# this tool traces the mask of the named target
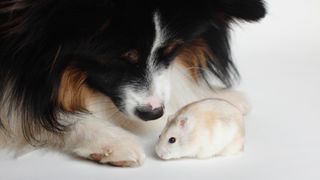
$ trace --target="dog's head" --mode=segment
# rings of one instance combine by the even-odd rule
[[[5,26],[5,32],[0,32],[13,40],[11,44],[7,45],[6,53],[13,52],[12,48],[16,48],[14,52],[22,62],[35,62],[30,64],[26,63],[28,67],[18,68],[19,74],[24,76],[21,80],[19,86],[34,88],[23,80],[34,81],[30,84],[44,83],[44,87],[27,91],[31,93],[43,94],[44,89],[52,89],[47,93],[56,93],[56,99],[62,106],[79,102],[66,97],[77,94],[88,95],[84,91],[98,91],[109,97],[119,109],[130,117],[145,120],[152,120],[161,117],[170,95],[168,68],[174,59],[179,55],[185,66],[196,67],[192,74],[195,79],[199,78],[206,79],[206,72],[209,71],[215,75],[227,86],[231,85],[231,73],[236,71],[232,63],[229,52],[228,35],[229,23],[235,20],[256,21],[265,15],[264,3],[260,0],[208,0],[186,1],[175,0],[149,1],[114,0],[74,0],[16,1],[8,1],[15,4],[1,9],[0,19],[9,19]],[[50,101],[54,101],[51,95],[39,97],[39,101],[44,101],[44,97]],[[63,107],[61,109],[77,110],[77,108]],[[7,17],[6,12],[11,12],[12,16]],[[71,94],[70,89],[74,90]]]

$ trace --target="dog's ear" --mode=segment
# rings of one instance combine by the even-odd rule
[[[266,11],[265,4],[263,0],[218,0],[216,6],[218,8],[218,12],[223,14],[223,16],[230,20],[239,19],[237,20],[253,21],[257,21],[264,17],[266,15]]]
[[[212,80],[208,78],[210,76],[210,72],[216,76],[227,87],[232,86],[233,82],[238,79],[239,75],[237,70],[232,60],[229,43],[229,24],[235,21],[240,20],[252,22],[253,21],[257,21],[264,17],[266,13],[265,4],[263,0],[198,0],[196,1],[185,1],[183,8],[181,8],[183,11],[180,21],[176,21],[178,24],[185,21],[186,23],[182,26],[192,30],[192,33],[188,32],[184,34],[191,35],[192,42],[190,40],[187,46],[186,44],[179,55],[179,56],[188,69],[192,69],[191,73],[195,80],[204,79],[209,85]],[[198,37],[197,39],[192,39],[193,37]],[[174,9],[172,14],[175,13]],[[186,22],[185,19],[189,19]]]

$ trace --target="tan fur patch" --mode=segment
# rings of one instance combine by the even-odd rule
[[[186,45],[178,56],[178,62],[182,65],[186,67],[189,71],[193,78],[196,81],[200,79],[200,73],[201,69],[205,69],[208,67],[207,58],[214,59],[214,55],[208,47],[207,43],[202,39],[197,39],[192,42]]]
[[[86,109],[86,105],[87,101],[89,98],[94,96],[94,94],[93,90],[89,89],[87,85],[85,84],[86,76],[83,72],[77,69],[73,68],[67,68],[64,73],[61,80],[58,99],[59,103],[63,110],[68,112],[85,111]]]
[[[217,114],[218,113],[211,111],[213,112],[206,112],[202,114],[201,114],[199,118],[203,121],[204,121],[203,125],[206,126],[202,128],[207,128],[208,130],[209,135],[211,142],[212,140],[214,131],[213,133],[213,129],[215,129],[212,127],[216,126],[218,118],[219,118]]]

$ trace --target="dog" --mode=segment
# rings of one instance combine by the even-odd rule
[[[207,97],[220,97],[229,98],[236,93],[228,89],[237,78],[238,73],[230,55],[229,38],[230,24],[238,20],[251,22],[258,21],[266,15],[265,3],[261,0],[199,0],[195,1],[167,0],[141,1],[123,0],[1,0],[0,5],[0,140],[1,147],[19,150],[26,146],[51,148],[95,161],[122,167],[143,165],[145,157],[143,150],[133,133],[121,126],[129,122],[159,121],[188,103]]]

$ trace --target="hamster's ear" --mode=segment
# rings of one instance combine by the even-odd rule
[[[218,9],[223,15],[225,17],[230,20],[237,19],[241,19],[247,21],[257,21],[262,18],[266,15],[266,10],[264,0],[220,0],[216,1]]]
[[[193,128],[193,122],[186,117],[178,120],[178,125],[181,129],[185,130],[189,130]]]
[[[179,120],[179,126],[180,128],[184,128],[188,125],[185,124],[187,124],[187,120],[183,119],[181,120]]]

